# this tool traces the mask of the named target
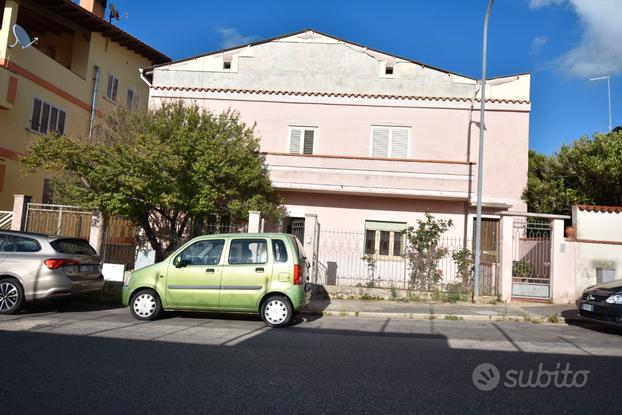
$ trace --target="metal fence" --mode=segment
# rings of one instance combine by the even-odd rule
[[[26,231],[46,234],[51,235],[61,235],[71,237],[82,238],[88,240],[90,233],[92,216],[93,212],[77,207],[72,206],[47,204],[29,203],[26,218]]]
[[[136,225],[131,221],[122,217],[112,217],[107,220],[107,225],[104,231],[104,243],[102,247],[101,257],[104,263],[124,264],[127,269],[133,269],[136,255],[136,244],[137,236]]]
[[[11,228],[12,223],[13,213],[12,211],[0,211],[0,230],[10,230]]]
[[[318,284],[352,286],[410,288],[410,269],[406,255],[396,256],[374,254],[370,257],[365,258],[365,232],[359,232],[322,229],[318,235],[318,250],[316,280]],[[460,237],[445,236],[440,239],[439,248],[445,248],[447,253],[437,262],[437,270],[442,275],[438,287],[445,290],[449,284],[458,283],[464,281],[456,263],[452,258],[453,253],[464,248],[471,249],[471,241]],[[483,295],[493,295],[496,291],[496,264],[488,264],[483,267],[481,286]]]

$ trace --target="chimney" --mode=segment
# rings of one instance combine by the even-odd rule
[[[80,0],[79,2],[80,6],[102,19],[104,19],[105,11],[107,3],[107,0]]]

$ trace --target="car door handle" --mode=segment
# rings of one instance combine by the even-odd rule
[[[259,267],[254,270],[258,273],[263,272],[264,272],[264,268],[263,267]]]
[[[215,269],[213,268],[207,268],[206,271],[208,273],[215,273]]]

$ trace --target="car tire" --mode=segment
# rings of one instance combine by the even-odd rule
[[[271,327],[276,328],[285,327],[291,323],[294,311],[290,301],[285,297],[281,295],[274,295],[267,298],[262,304],[260,311],[261,317],[265,324]]]
[[[148,321],[157,319],[162,310],[160,298],[154,290],[150,289],[141,289],[133,295],[129,304],[130,311],[133,317],[141,321]]]
[[[0,314],[13,314],[20,310],[24,302],[24,291],[19,281],[13,278],[0,279]]]

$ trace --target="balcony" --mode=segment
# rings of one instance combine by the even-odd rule
[[[467,200],[469,191],[469,183],[472,178],[473,163],[457,161],[394,159],[378,159],[363,157],[331,156],[325,155],[304,155],[281,153],[266,153],[266,161],[274,188],[281,190],[312,192],[368,195],[445,200]]]

